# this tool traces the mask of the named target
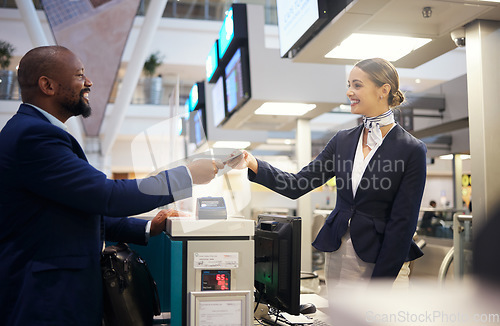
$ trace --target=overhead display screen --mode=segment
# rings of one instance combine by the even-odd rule
[[[226,116],[225,102],[224,81],[224,77],[220,76],[212,89],[212,113],[215,126],[219,126],[222,123]]]
[[[250,98],[250,92],[249,88],[250,78],[247,64],[248,59],[245,52],[239,47],[225,69],[226,79],[226,88],[227,108],[228,114],[240,107]]]
[[[192,87],[190,92],[189,95],[189,110],[193,112],[198,104],[198,85],[196,82]]]
[[[214,79],[218,76],[214,76],[215,73],[218,68],[219,59],[218,56],[218,41],[216,40],[209,53],[209,54],[206,59],[206,77],[208,82],[213,82],[212,78]]]
[[[225,53],[234,37],[234,29],[233,10],[232,6],[227,12],[222,27],[219,32],[219,58],[222,59]]]
[[[205,125],[204,121],[205,117],[204,118],[203,110],[196,110],[192,115],[190,118],[191,120],[191,142],[195,143],[197,147],[198,147],[205,143],[206,141]]]
[[[318,0],[303,0],[299,1],[281,0],[277,0],[277,10],[280,50],[280,54],[283,58],[294,45],[309,29],[319,18],[319,13]]]
[[[188,97],[189,105],[189,111],[191,112],[197,109],[206,107],[205,106],[205,91],[204,82],[198,82],[193,85],[189,94],[189,99]]]
[[[226,11],[226,15],[219,33],[218,46],[219,65],[226,64],[232,56],[237,48],[246,44],[248,36],[247,19],[246,4],[235,3]]]

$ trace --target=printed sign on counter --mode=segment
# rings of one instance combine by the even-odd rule
[[[195,252],[194,255],[194,268],[199,269],[214,268],[218,268],[235,269],[239,267],[239,257],[238,252],[231,252],[227,253],[219,252]]]

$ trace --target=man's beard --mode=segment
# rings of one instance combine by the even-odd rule
[[[76,103],[67,104],[66,107],[67,110],[72,113],[73,117],[74,116],[82,115],[82,117],[86,118],[90,116],[92,112],[90,105],[86,103],[86,101],[83,96],[83,93],[90,91],[91,90],[87,88],[81,90],[79,98],[79,101]]]

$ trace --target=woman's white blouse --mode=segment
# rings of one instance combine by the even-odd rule
[[[363,145],[362,147],[364,130],[361,132],[357,146],[356,150],[353,164],[352,177],[352,184],[353,198],[355,198],[356,193],[363,175],[371,159],[377,150],[381,145],[385,139],[385,136],[397,125],[393,123],[393,125],[386,135],[383,137],[382,142],[373,147],[368,154],[365,159],[363,152]]]

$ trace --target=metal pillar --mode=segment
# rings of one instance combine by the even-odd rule
[[[500,40],[500,22],[478,20],[466,26],[466,52],[470,143],[472,182],[472,206],[474,218],[474,233],[483,225],[492,214],[500,196],[500,170],[497,165],[500,160],[500,151],[498,147],[498,123],[500,119],[500,111],[498,107],[500,100],[500,93],[497,88],[500,83]]]
[[[301,258],[301,270],[306,271],[312,271],[312,212],[311,195],[307,194],[297,199],[297,215],[302,218],[302,225]],[[310,121],[303,119],[297,119],[296,140],[296,150],[297,166],[299,170],[310,162],[312,154]]]
[[[463,168],[462,159],[460,154],[453,154],[453,183],[454,207],[458,210],[463,210],[462,199],[462,178]]]
[[[140,31],[125,74],[122,85],[118,93],[109,122],[103,136],[102,147],[102,155],[108,155],[110,152],[118,134],[125,117],[126,112],[132,99],[136,86],[141,74],[145,60],[153,42],[154,35],[166,6],[168,0],[152,0],[149,5]]]

